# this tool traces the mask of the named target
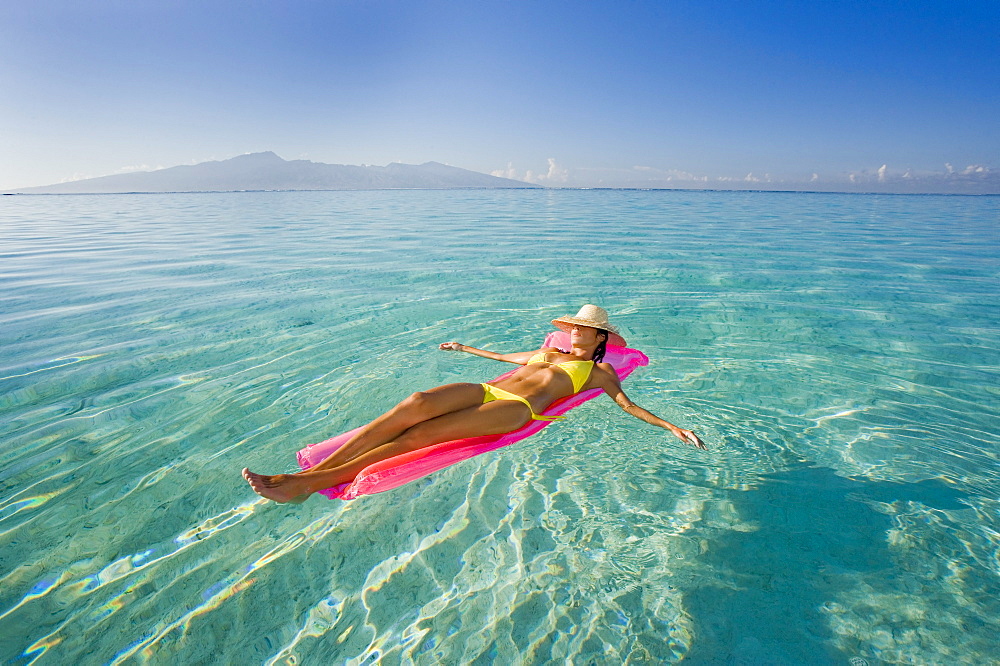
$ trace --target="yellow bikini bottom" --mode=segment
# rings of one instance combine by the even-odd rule
[[[531,405],[527,399],[489,384],[482,384],[485,392],[483,402],[485,404],[497,400],[505,400],[518,401],[526,405],[531,413],[531,419],[535,420],[548,421],[561,420],[566,417],[560,416],[552,416],[535,414]]]

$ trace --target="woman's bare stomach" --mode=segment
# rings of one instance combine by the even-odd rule
[[[500,380],[487,383],[524,398],[531,404],[532,410],[536,413],[541,413],[557,400],[573,394],[572,380],[562,371],[552,366],[525,366],[512,375]]]

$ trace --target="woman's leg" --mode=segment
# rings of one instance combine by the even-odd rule
[[[465,383],[454,383],[415,393],[381,416],[372,421],[328,457],[310,469],[316,471],[338,467],[367,452],[397,438],[405,431],[421,422],[429,420],[450,412],[481,404],[484,396],[481,384]]]
[[[269,499],[283,502],[352,480],[367,466],[394,456],[438,443],[457,439],[510,432],[522,426],[530,420],[530,410],[524,404],[514,401],[495,401],[448,413],[420,423],[406,430],[395,439],[358,456],[339,466],[322,469],[315,468],[297,474],[269,476],[259,475],[244,469],[243,475],[255,492]]]

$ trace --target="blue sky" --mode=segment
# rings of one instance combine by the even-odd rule
[[[0,37],[0,190],[198,162],[269,149],[286,158],[348,164],[436,162],[563,186],[720,186],[751,183],[778,188],[790,183],[887,182],[907,174],[933,184],[960,175],[997,179],[1000,160],[1000,1],[822,2],[673,0],[600,2],[522,1],[423,2],[339,1],[34,0],[5,6]]]

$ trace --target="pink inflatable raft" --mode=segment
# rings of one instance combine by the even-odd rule
[[[387,491],[405,484],[466,459],[509,445],[535,434],[547,426],[551,422],[532,420],[522,427],[509,433],[468,438],[440,443],[396,456],[370,465],[362,470],[353,481],[320,491],[324,495],[331,499],[349,500],[364,495]],[[361,428],[357,428],[322,442],[310,445],[296,453],[301,470],[307,470],[327,458]],[[634,349],[609,345],[603,361],[612,364],[622,381],[637,368],[649,364],[646,355]],[[544,415],[561,415],[602,393],[601,389],[593,389],[569,396],[554,403],[545,411]],[[547,336],[542,347],[570,348],[569,334],[556,330]],[[497,378],[505,377],[517,370],[513,370]]]

